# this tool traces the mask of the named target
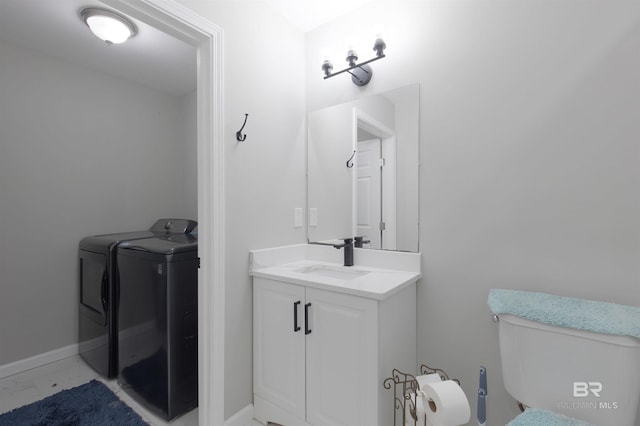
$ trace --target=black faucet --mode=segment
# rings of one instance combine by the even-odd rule
[[[357,236],[353,238],[355,239],[354,243],[354,247],[359,248],[363,248],[363,244],[366,244],[372,242],[369,240],[364,240],[365,237],[363,236]]]
[[[353,238],[346,238],[342,240],[345,242],[342,244],[333,245],[333,247],[337,249],[344,248],[344,266],[354,266],[353,255]]]
[[[308,244],[331,246],[337,249],[344,248],[344,266],[354,266],[353,253],[354,244],[353,242],[353,238],[344,238],[342,244],[336,244],[321,242],[313,242],[309,241]],[[366,243],[369,241],[364,241],[362,242]],[[358,238],[362,237],[355,237]]]

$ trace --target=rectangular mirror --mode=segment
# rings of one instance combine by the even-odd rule
[[[419,228],[419,84],[408,86],[346,103],[308,113],[308,238],[310,242],[327,241],[358,236],[365,236],[364,248],[418,252]]]

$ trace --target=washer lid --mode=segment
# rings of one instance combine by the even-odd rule
[[[197,222],[192,220],[184,219],[175,219],[170,218],[166,219],[158,219],[149,230],[143,231],[106,234],[85,237],[80,241],[79,246],[82,249],[101,252],[106,252],[114,245],[125,241],[148,238],[158,235],[158,236],[180,234],[187,234],[194,230],[197,226]]]
[[[119,250],[133,250],[166,255],[187,252],[197,251],[197,237],[191,234],[169,234],[165,235],[122,243],[119,247]]]
[[[170,218],[166,219],[158,219],[150,229],[153,232],[159,234],[176,234],[174,233],[183,234],[188,234],[197,226],[197,222],[192,220],[184,219],[174,219]]]
[[[110,234],[91,236],[83,238],[79,243],[79,248],[82,249],[99,252],[107,252],[114,245],[124,241],[148,238],[153,237],[154,233],[150,231],[140,231],[136,232],[130,232]]]

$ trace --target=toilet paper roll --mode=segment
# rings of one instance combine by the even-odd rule
[[[417,420],[417,425],[420,426],[425,426],[427,425],[426,416],[426,411],[424,403],[424,399],[423,397],[420,397],[416,398],[416,411],[418,422]]]
[[[418,389],[420,389],[421,390],[424,385],[428,383],[438,382],[442,381],[442,379],[438,373],[433,373],[429,374],[416,376],[416,380],[418,384]]]
[[[411,416],[410,411],[411,404],[406,401],[405,408],[405,424],[408,426],[425,426],[426,411],[425,410],[424,399],[420,390],[425,384],[443,381],[440,375],[436,373],[432,373],[430,374],[420,375],[416,377],[418,393],[418,398],[412,391],[411,395],[412,401],[415,401],[416,412],[417,418],[417,422],[414,422],[413,416]]]
[[[405,426],[412,426],[414,425],[414,421],[411,415],[410,410],[411,406],[409,402],[405,400],[404,412]]]
[[[411,392],[410,394],[411,400],[405,400],[405,426],[425,426],[425,416],[426,414],[424,410],[423,398],[419,396],[417,398],[415,393]],[[411,409],[414,403],[416,408],[417,421],[416,422],[411,414]]]
[[[427,383],[421,389],[423,396],[425,409],[428,423],[434,426],[457,426],[465,424],[470,421],[470,407],[466,396],[463,391],[457,383],[451,380]]]
[[[441,382],[442,380],[441,376],[437,373],[433,373],[429,374],[422,375],[415,377],[418,384],[419,396],[416,401],[416,411],[418,418],[417,426],[421,426],[425,425],[427,426],[431,426],[428,421],[425,420],[426,418],[425,399],[421,396],[423,395],[422,390],[427,383]]]

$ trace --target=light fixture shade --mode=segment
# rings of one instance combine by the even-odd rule
[[[94,35],[103,40],[108,44],[119,44],[124,42],[137,33],[137,28],[130,20],[114,12],[102,9],[94,8],[85,8],[80,13],[82,18]]]

